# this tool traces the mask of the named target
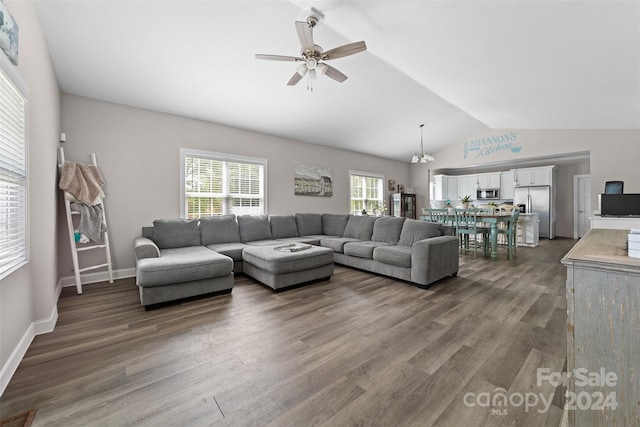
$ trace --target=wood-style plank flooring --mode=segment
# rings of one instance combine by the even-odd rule
[[[54,332],[36,337],[0,401],[0,419],[34,407],[38,410],[33,426],[487,426],[558,426],[561,420],[564,400],[562,387],[536,386],[537,367],[560,373],[566,366],[566,326],[565,270],[558,260],[576,243],[571,239],[542,240],[538,248],[518,248],[518,259],[508,262],[505,249],[501,247],[498,261],[463,255],[458,276],[439,281],[426,291],[386,277],[338,266],[331,280],[275,294],[246,276],[237,276],[232,295],[195,300],[145,313],[140,304],[133,278],[85,286],[83,295],[75,294],[74,288],[65,288],[59,302],[59,319]],[[517,405],[517,396],[528,392],[554,399],[550,407]],[[483,397],[496,395],[500,387],[512,403],[502,407],[481,407]]]

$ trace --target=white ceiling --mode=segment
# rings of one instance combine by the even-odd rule
[[[420,123],[424,123],[425,151],[435,151],[491,129],[640,129],[640,0],[566,1],[456,1],[246,1],[38,0],[38,10],[61,90],[70,93],[200,119],[309,142],[342,148],[407,162],[420,145]],[[306,78],[294,87],[286,86],[298,63],[255,60],[254,53],[298,55],[300,48],[293,21],[303,20],[312,6],[326,15],[314,30],[314,41],[326,50],[350,42],[366,40],[368,51],[329,62],[349,77],[342,85],[324,76],[315,81],[313,93],[306,90]]]

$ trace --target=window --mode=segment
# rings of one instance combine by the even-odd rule
[[[377,211],[384,210],[384,192],[383,190],[384,176],[382,175],[364,172],[349,171],[350,181],[350,213],[354,215],[361,215],[364,209],[369,214],[377,214]]]
[[[253,158],[233,156],[224,154],[181,149],[182,169],[182,201],[181,216],[187,218],[198,218],[202,216],[230,214],[242,215],[246,214],[257,215],[266,213],[265,185],[266,181],[266,160]]]
[[[2,61],[0,69],[0,278],[3,278],[27,262],[27,179],[27,89],[21,79]]]

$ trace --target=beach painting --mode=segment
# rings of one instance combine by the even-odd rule
[[[18,62],[18,26],[6,7],[4,3],[0,2],[0,46],[11,62],[16,66]]]
[[[332,197],[332,166],[326,166],[295,162],[294,167],[294,179],[295,195],[311,196]]]

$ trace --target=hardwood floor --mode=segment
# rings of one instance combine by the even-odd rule
[[[565,270],[559,261],[576,242],[570,239],[542,240],[539,248],[518,248],[518,258],[510,262],[501,248],[498,261],[462,256],[459,276],[445,279],[424,290],[387,278],[339,266],[331,280],[276,294],[245,276],[237,276],[232,295],[196,300],[147,312],[141,307],[133,278],[85,286],[83,295],[76,295],[73,288],[65,288],[59,302],[59,320],[54,332],[36,337],[0,401],[0,419],[34,407],[38,410],[33,426],[147,426],[169,425],[192,426],[417,426],[560,425],[565,389],[536,384],[536,371],[540,366],[559,373],[566,368],[566,326]],[[510,403],[501,407],[483,407],[484,397],[493,397],[500,386]],[[533,393],[553,401],[547,410],[541,401],[534,406]],[[518,398],[529,392],[526,408]]]

